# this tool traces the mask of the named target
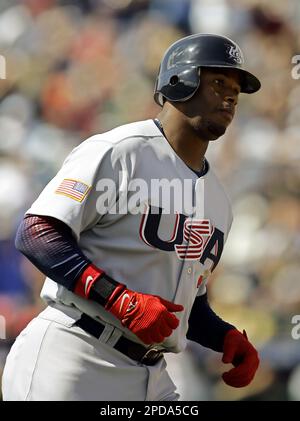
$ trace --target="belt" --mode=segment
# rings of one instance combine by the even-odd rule
[[[124,354],[130,358],[143,364],[150,366],[155,364],[163,355],[163,351],[156,348],[151,348],[149,349],[122,336],[121,336],[113,347],[115,349]],[[87,332],[98,339],[103,331],[105,327],[102,323],[97,322],[97,321],[86,314],[82,314],[81,318],[74,324],[80,327]]]

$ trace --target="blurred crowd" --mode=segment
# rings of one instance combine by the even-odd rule
[[[220,355],[190,342],[184,354],[168,356],[169,372],[176,382],[184,400],[300,400],[300,340],[292,337],[292,317],[300,313],[300,168],[300,80],[292,78],[292,57],[300,53],[300,4],[297,0],[110,0],[0,0],[0,53],[6,60],[6,79],[0,79],[0,375],[7,352],[19,332],[43,307],[39,294],[44,276],[14,249],[14,238],[17,227],[24,213],[46,184],[58,170],[69,151],[90,135],[102,132],[121,124],[154,117],[159,110],[153,99],[154,82],[162,54],[169,45],[182,36],[198,32],[215,32],[231,37],[243,48],[249,69],[261,79],[263,89],[256,95],[241,95],[239,108],[234,121],[224,137],[210,146],[207,158],[220,177],[233,204],[234,222],[220,265],[209,282],[209,295],[212,306],[218,314],[241,329],[245,329],[260,351],[261,366],[253,383],[244,389],[232,389],[221,382],[220,375],[227,367],[220,363]]]

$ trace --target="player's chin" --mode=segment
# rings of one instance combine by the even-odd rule
[[[229,124],[218,122],[213,122],[211,121],[208,126],[209,131],[210,135],[210,140],[212,141],[216,140],[223,135],[224,135]]]

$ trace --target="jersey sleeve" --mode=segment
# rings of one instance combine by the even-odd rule
[[[37,199],[26,213],[53,217],[65,223],[71,228],[77,239],[82,231],[98,223],[103,216],[103,206],[99,208],[99,197],[101,193],[99,189],[99,183],[109,179],[110,186],[116,186],[107,190],[106,195],[106,209],[109,209],[115,199],[122,167],[120,162],[112,157],[112,143],[103,141],[99,141],[95,135],[93,137],[85,141],[71,152],[63,163],[62,167],[56,175],[48,184],[41,193]]]

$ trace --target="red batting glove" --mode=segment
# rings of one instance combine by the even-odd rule
[[[223,373],[222,377],[225,383],[233,387],[243,387],[249,384],[254,377],[259,364],[259,358],[256,350],[248,340],[245,330],[244,329],[243,334],[236,329],[232,329],[227,332],[224,341],[222,363],[232,363],[235,367],[227,372]]]
[[[179,321],[177,317],[172,312],[182,311],[184,306],[167,301],[160,297],[132,291],[128,289],[124,289],[124,285],[120,285],[113,293],[106,304],[105,308],[119,319],[123,325],[129,329],[141,339],[145,344],[160,343],[167,337],[171,335],[172,331],[178,327]],[[118,293],[123,286],[123,290],[121,294]]]

